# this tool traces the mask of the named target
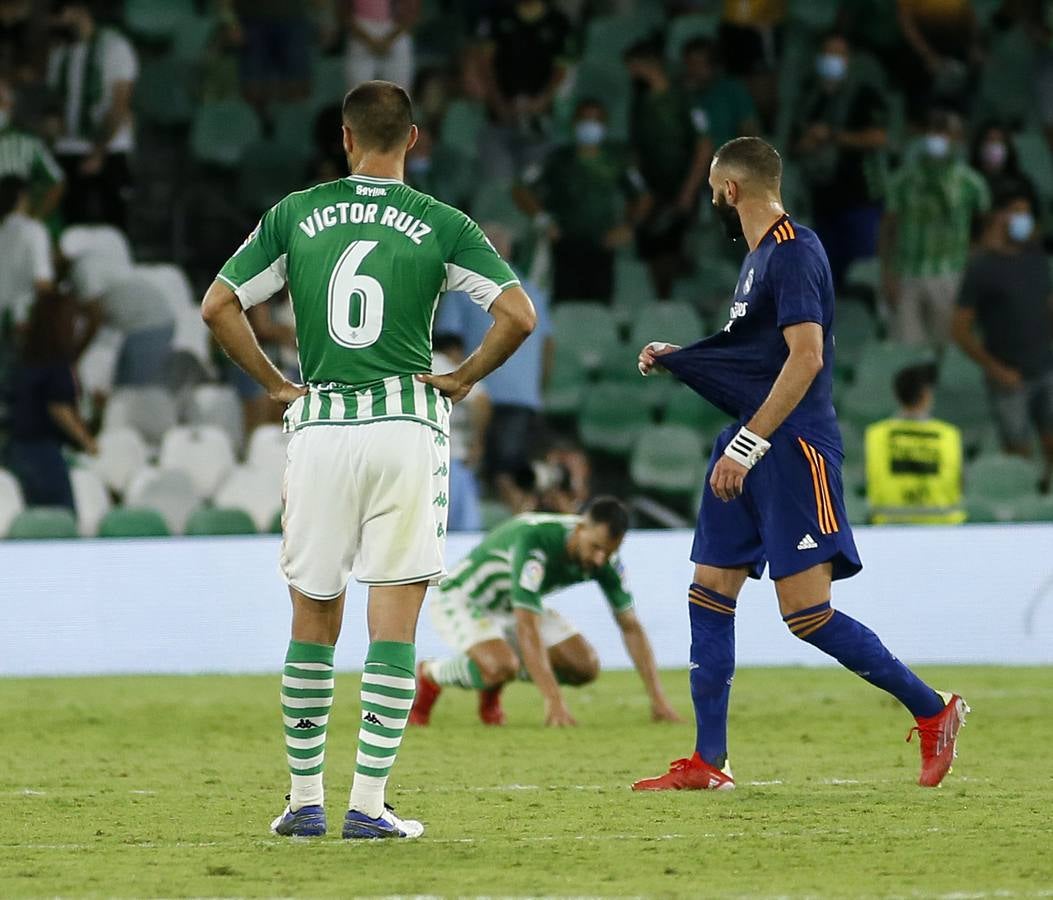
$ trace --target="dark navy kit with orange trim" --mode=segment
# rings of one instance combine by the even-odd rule
[[[745,566],[758,578],[767,564],[774,580],[831,560],[835,579],[854,576],[861,567],[844,506],[841,472],[843,449],[832,400],[834,353],[834,290],[826,253],[814,232],[782,216],[743,262],[726,326],[717,334],[659,358],[659,363],[706,400],[738,420],[718,435],[710,461],[691,556],[693,562],[727,568]],[[770,438],[771,448],[746,476],[743,495],[727,503],[716,497],[709,486],[709,474],[740,427],[748,422],[767,397],[789,354],[781,329],[804,322],[819,323],[824,334],[824,364],[804,398]]]

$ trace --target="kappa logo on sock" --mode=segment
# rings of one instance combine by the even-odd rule
[[[297,729],[310,729],[318,727],[312,720],[308,719],[301,718],[293,727]]]
[[[373,712],[368,712],[363,715],[363,721],[379,726],[382,725],[381,721]]]

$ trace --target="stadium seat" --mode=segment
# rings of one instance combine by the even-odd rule
[[[284,475],[286,465],[288,444],[291,436],[282,432],[281,426],[273,424],[265,424],[254,429],[249,439],[246,457],[246,464],[253,469],[263,471],[280,483]]]
[[[860,496],[853,491],[846,491],[844,497],[844,501],[849,523],[854,526],[867,524],[869,520],[869,509],[865,498]]]
[[[1032,130],[1015,135],[1013,141],[1019,160],[1020,168],[1033,182],[1042,200],[1048,203],[1053,197],[1053,153],[1041,132]]]
[[[257,530],[250,515],[243,510],[234,508],[201,508],[193,513],[187,523],[185,532],[187,536],[238,535],[255,534]]]
[[[690,428],[703,435],[711,442],[720,430],[732,423],[732,418],[711,404],[687,387],[676,382],[672,383],[662,421],[666,425],[673,425]],[[649,380],[655,379],[652,375]]]
[[[169,53],[172,58],[191,64],[197,64],[205,57],[218,25],[217,20],[213,17],[205,15],[195,15],[194,17],[178,22],[173,30]]]
[[[310,101],[310,107],[316,112],[327,106],[339,103],[348,88],[345,58],[341,54],[334,56],[320,56],[315,58],[312,70],[312,83]]]
[[[1018,498],[1007,504],[1011,520],[1015,522],[1053,522],[1053,497],[1046,495],[1034,495]]]
[[[77,523],[80,537],[94,537],[101,521],[112,505],[106,486],[99,474],[91,467],[77,467],[70,470],[69,475],[73,492]]]
[[[207,327],[201,319],[199,301],[185,271],[177,265],[168,263],[153,263],[134,266],[134,272],[147,278],[163,296],[175,317],[175,329],[172,342],[172,351],[184,351],[194,357],[206,373],[212,373],[215,369],[211,356],[211,338]]]
[[[305,166],[296,162],[303,157],[294,155],[287,146],[272,140],[262,139],[244,148],[238,168],[237,195],[241,208],[255,216],[260,215],[292,191],[302,189],[304,182]],[[301,143],[307,142],[301,136]]]
[[[198,498],[211,498],[217,487],[233,467],[235,460],[230,440],[226,432],[213,425],[177,426],[166,432],[161,445],[158,465],[163,469],[183,471],[190,477]]]
[[[170,533],[163,517],[155,510],[145,508],[119,507],[111,510],[103,517],[98,529],[98,537],[105,538],[167,537]]]
[[[659,4],[644,3],[639,5],[637,12],[627,14],[595,16],[587,23],[584,46],[584,58],[588,60],[599,59],[603,60],[620,61],[624,51],[633,44],[649,36],[660,26],[662,11]]]
[[[15,540],[36,540],[77,538],[78,534],[76,520],[70,511],[62,507],[30,507],[17,514],[12,521],[7,533],[7,538]]]
[[[617,256],[615,262],[615,301],[617,306],[635,309],[650,304],[654,295],[654,290],[647,265],[633,256]]]
[[[1002,513],[999,505],[985,498],[972,496],[966,496],[963,503],[966,514],[966,522],[975,524],[992,523],[1009,520],[1008,512]]]
[[[708,38],[715,38],[719,27],[720,14],[691,13],[675,17],[669,25],[666,40],[666,56],[672,63],[679,63],[683,46],[691,40],[699,37]]]
[[[598,384],[590,387],[584,392],[578,422],[579,433],[586,447],[618,456],[628,456],[640,433],[651,426],[650,399],[645,385],[630,383],[621,384]]]
[[[975,112],[985,118],[996,117],[1001,121],[1027,121],[1034,116],[1036,71],[1035,42],[1023,27],[991,30],[985,53],[987,58],[979,73],[979,82],[973,104]],[[1024,172],[1031,175],[1027,167],[1022,165]]]
[[[133,478],[127,490],[126,501],[129,506],[153,509],[161,515],[170,533],[182,534],[189,516],[200,504],[193,481],[185,471],[161,469],[155,466],[147,466]]]
[[[89,256],[93,261],[108,263],[117,268],[130,268],[133,262],[131,247],[127,237],[117,228],[106,225],[76,225],[65,228],[59,239],[59,249],[62,256],[73,262]]]
[[[484,225],[491,222],[498,222],[512,230],[515,235],[527,234],[530,227],[529,221],[516,204],[512,192],[512,184],[504,181],[481,181],[473,194],[471,205],[473,218]]]
[[[253,108],[241,100],[229,99],[202,103],[197,108],[191,128],[190,143],[193,158],[201,163],[224,168],[232,168],[238,165],[246,149],[260,139],[262,131],[260,121]]]
[[[150,40],[163,40],[171,38],[180,26],[188,21],[192,21],[197,14],[195,0],[124,0],[124,22],[128,29],[139,37]]]
[[[703,437],[696,430],[676,425],[663,425],[644,431],[634,449],[630,465],[630,476],[637,487],[671,493],[690,495],[697,491],[704,475],[708,457]]]
[[[665,301],[654,304],[648,308],[647,316],[639,318],[634,324],[629,342],[635,356],[646,343],[657,340],[686,345],[706,336],[704,323],[696,310],[687,303],[675,301]]]
[[[618,346],[619,342],[615,321],[609,308],[603,304],[590,302],[563,302],[555,305],[552,312],[552,330],[555,337],[557,353],[572,355],[586,369],[597,369],[608,353]]]
[[[165,388],[158,386],[142,387],[123,387],[115,391],[108,401],[103,416],[103,432],[128,427],[138,431],[148,443],[158,444],[166,432],[177,423],[177,408],[172,396]]]
[[[607,114],[608,135],[612,141],[623,141],[627,138],[629,111],[631,96],[631,80],[627,70],[621,59],[585,59],[576,67],[573,94],[563,106],[562,125],[569,126],[577,103],[586,98],[599,98],[603,101]]]
[[[931,355],[924,348],[915,348],[889,342],[874,342],[864,346],[857,361],[854,384],[845,393],[842,412],[850,421],[862,426],[893,414],[897,405],[893,390],[893,379],[898,371],[908,365],[931,361]]]
[[[812,31],[819,33],[826,32],[833,28],[840,4],[838,0],[805,0],[805,2],[790,2],[789,7],[789,17],[791,21],[799,23]]]
[[[992,421],[987,398],[987,387],[981,368],[959,348],[952,344],[945,348],[940,362],[939,377],[935,395],[935,415],[952,422],[960,427],[976,430]]]
[[[193,89],[196,80],[193,64],[173,54],[144,61],[136,85],[134,96],[135,109],[144,122],[167,128],[184,127],[192,121],[196,105]]]
[[[840,427],[844,449],[844,467],[855,466],[863,466],[865,460],[864,439],[864,430],[854,423],[846,421],[841,423]]]
[[[693,306],[717,315],[721,326],[726,322],[730,306],[738,281],[740,267],[732,261],[718,257],[710,257],[697,260],[695,273],[688,279],[678,281],[674,287],[674,297],[684,300]]]
[[[16,477],[10,472],[5,469],[0,469],[0,535],[6,535],[14,518],[25,509],[21,487]]]
[[[244,420],[241,402],[235,389],[229,385],[219,384],[203,384],[194,388],[190,394],[184,412],[185,421],[191,425],[209,425],[217,427],[226,432],[236,456],[240,453],[244,440]]]
[[[1031,461],[1018,457],[998,453],[981,456],[967,467],[965,475],[966,493],[971,497],[982,498],[998,503],[1006,503],[1036,494],[1039,472]]]
[[[443,116],[439,133],[439,142],[443,145],[456,149],[474,160],[478,152],[479,135],[486,121],[485,109],[481,103],[464,99],[456,99],[449,104]]]
[[[583,392],[588,382],[588,374],[577,355],[572,353],[564,354],[557,352],[554,357],[552,369],[545,391],[544,402],[545,412],[554,415],[568,415],[576,412],[579,408]]]
[[[233,468],[214,495],[214,502],[219,507],[241,509],[250,515],[257,531],[266,532],[269,528],[276,511],[280,511],[281,503],[282,479],[272,471],[253,468],[250,464]]]
[[[116,494],[123,494],[132,477],[145,466],[148,460],[148,450],[145,442],[137,430],[128,426],[105,429],[98,437],[97,442],[99,450],[98,455],[89,459],[89,464],[96,472],[107,487]]]
[[[845,287],[854,292],[870,297],[876,297],[881,290],[881,279],[880,260],[876,257],[867,257],[869,258],[858,259],[851,263],[845,275]]]
[[[303,160],[311,155],[313,144],[311,138],[313,134],[315,114],[308,106],[302,103],[293,102],[271,105],[269,112],[273,126],[272,137],[273,145],[282,148],[287,155],[288,162],[292,164],[298,159]],[[289,165],[295,171],[296,165]]]
[[[851,371],[866,345],[875,341],[877,337],[877,325],[868,308],[863,304],[856,301],[839,299],[835,306],[834,321],[835,347],[835,358],[838,371]]]

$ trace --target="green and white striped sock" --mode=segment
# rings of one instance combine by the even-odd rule
[[[282,680],[281,699],[288,763],[291,776],[290,809],[295,811],[304,806],[322,805],[324,801],[323,778],[325,741],[334,688],[333,665],[335,647],[327,645],[293,641],[289,643]]]
[[[425,670],[428,676],[441,685],[457,686],[462,688],[480,690],[486,687],[480,670],[477,664],[465,654],[441,660],[436,660],[425,663]]]
[[[374,641],[369,648],[362,677],[361,697],[362,711],[356,769],[350,794],[349,807],[374,818],[379,817],[384,809],[385,787],[404,733],[415,692],[415,648],[413,644],[387,641]]]

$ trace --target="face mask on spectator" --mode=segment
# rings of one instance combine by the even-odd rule
[[[1008,153],[1008,149],[1005,143],[1001,141],[990,141],[983,144],[981,151],[981,158],[985,167],[992,170],[997,170],[1002,168],[1007,159]]]
[[[606,134],[606,126],[602,122],[592,119],[586,119],[576,123],[574,132],[576,141],[579,145],[588,146],[595,146],[601,144],[605,138]]]
[[[822,79],[830,81],[841,81],[845,76],[847,72],[847,62],[846,58],[837,54],[822,54],[817,57],[816,64],[816,68],[819,75]]]
[[[406,167],[408,172],[413,175],[418,176],[426,175],[430,172],[432,165],[432,161],[430,157],[424,156],[411,156],[406,161]]]
[[[943,134],[931,133],[924,136],[924,147],[927,156],[933,159],[941,160],[946,158],[950,152],[950,141],[949,137]]]
[[[1011,239],[1016,242],[1021,243],[1028,241],[1031,237],[1033,233],[1035,224],[1033,214],[1026,212],[1015,212],[1010,214],[1008,221],[1008,232]]]
[[[726,195],[720,195],[717,199],[715,206],[715,210],[723,225],[727,235],[733,242],[743,237],[743,231],[740,217],[737,210],[728,203]]]

